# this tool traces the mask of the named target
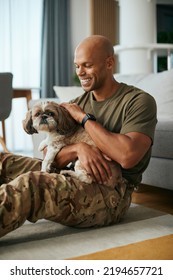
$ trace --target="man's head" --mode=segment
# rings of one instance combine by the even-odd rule
[[[77,47],[75,51],[74,58],[74,63],[76,67],[76,72],[80,80],[82,86],[85,91],[98,90],[104,86],[106,82],[113,78],[112,77],[114,66],[114,50],[112,45],[110,41],[106,37],[99,35],[94,35],[89,37],[88,37],[81,42]]]

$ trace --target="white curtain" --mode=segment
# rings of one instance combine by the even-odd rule
[[[41,37],[42,13],[42,0],[0,0],[0,57],[1,55],[0,64],[0,71],[9,71],[13,72],[14,76],[13,83],[14,87],[40,87],[40,71]]]
[[[38,97],[37,93],[39,92],[40,84],[40,68],[41,42],[42,20],[42,5],[43,0],[0,0],[0,72],[4,72],[8,71],[13,73],[13,88],[32,88],[36,98]],[[26,151],[32,149],[32,145],[31,138],[23,131],[21,123],[26,113],[27,108],[26,105],[26,101],[21,99],[13,99],[13,108],[10,117],[7,119],[6,124],[7,146],[12,151]]]

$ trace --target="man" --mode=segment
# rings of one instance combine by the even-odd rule
[[[116,81],[113,76],[114,62],[114,55],[113,46],[106,37],[96,35],[87,38],[80,43],[75,50],[74,62],[78,76],[85,93],[80,97],[70,103],[62,104],[77,122],[81,123],[95,143],[97,147],[82,143],[74,144],[64,147],[56,157],[55,163],[58,168],[63,168],[68,164],[78,158],[84,167],[94,180],[93,184],[86,184],[72,178],[63,176],[55,173],[48,174],[39,171],[41,162],[37,160],[10,154],[1,154],[1,176],[2,184],[0,188],[0,236],[4,235],[18,227],[28,219],[31,223],[43,218],[69,226],[81,227],[104,226],[116,223],[123,217],[129,207],[134,186],[140,183],[142,174],[150,160],[156,122],[156,105],[153,97],[141,90]],[[108,163],[111,159],[120,164],[122,173],[114,188],[106,186],[108,178],[112,175]]]

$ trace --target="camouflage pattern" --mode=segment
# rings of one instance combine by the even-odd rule
[[[17,228],[23,224],[27,219],[31,222],[35,222],[40,219],[46,219],[69,226],[80,227],[92,227],[105,226],[117,223],[122,218],[129,208],[131,201],[131,195],[134,187],[123,179],[118,179],[115,188],[108,187],[94,183],[90,184],[81,183],[80,181],[57,173],[48,173],[40,172],[41,161],[39,160],[11,154],[0,153],[0,176],[1,180],[0,193],[0,237]]]

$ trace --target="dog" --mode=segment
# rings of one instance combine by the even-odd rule
[[[50,101],[46,101],[37,103],[27,112],[26,117],[23,121],[23,127],[25,131],[29,134],[39,133],[40,131],[46,132],[47,136],[39,145],[39,151],[43,151],[47,146],[47,152],[45,157],[42,162],[42,166],[41,171],[46,172],[51,172],[51,166],[54,161],[56,155],[64,146],[75,143],[84,142],[91,145],[95,145],[90,136],[80,124],[76,122],[65,108],[57,103]],[[90,184],[94,181],[92,178],[80,164],[79,159],[75,163],[74,170],[61,170],[60,173],[78,179],[83,182]],[[107,161],[110,165],[112,172],[112,176],[107,184],[114,186],[121,173],[119,164],[113,161]]]

